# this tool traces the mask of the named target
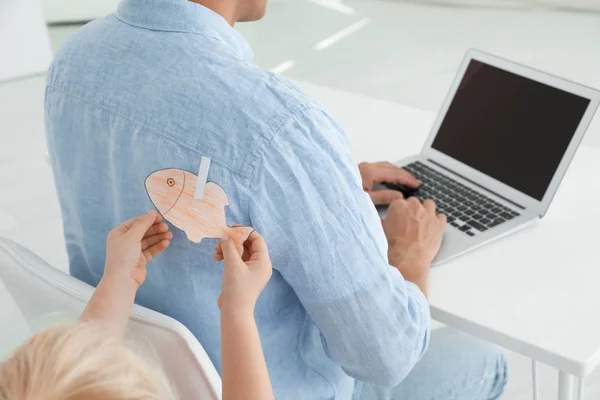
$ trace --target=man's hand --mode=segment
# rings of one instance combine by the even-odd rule
[[[161,253],[168,247],[173,236],[166,223],[162,222],[162,218],[156,211],[152,210],[146,214],[137,217],[123,223],[112,230],[109,234],[107,240],[107,250],[105,270],[104,274],[107,279],[133,280],[137,287],[142,285],[146,276],[146,266],[149,261]]]
[[[442,214],[436,214],[436,206],[432,200],[425,200],[422,205],[417,198],[412,197],[407,200],[399,199],[391,203],[386,218],[382,223],[388,242],[388,256],[390,264],[398,268],[405,279],[418,285],[425,295],[426,293],[427,280],[431,264],[441,246],[443,235],[446,225],[446,216]]]
[[[418,188],[422,183],[408,172],[388,162],[379,162],[377,163],[362,163],[358,166],[362,178],[363,188],[370,196],[375,205],[387,205],[393,202],[394,200],[403,198],[402,192],[394,190],[381,190],[373,191],[374,186],[384,182],[401,184],[411,188]]]

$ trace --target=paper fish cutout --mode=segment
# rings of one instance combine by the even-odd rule
[[[240,255],[243,253],[243,244],[254,229],[250,227],[229,227],[226,222],[225,209],[229,204],[227,195],[219,185],[213,182],[206,182],[203,201],[194,198],[196,187],[197,176],[189,172],[177,169],[163,169],[152,173],[146,178],[145,185],[148,194],[153,204],[166,220],[185,232],[189,240],[195,243],[200,243],[203,238],[220,238],[225,235],[233,240]]]

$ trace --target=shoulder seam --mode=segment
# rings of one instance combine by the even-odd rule
[[[279,127],[275,130],[272,136],[268,139],[268,143],[263,147],[261,152],[258,156],[257,161],[254,166],[248,178],[249,188],[248,198],[246,202],[246,215],[250,216],[250,196],[252,183],[256,171],[262,164],[263,159],[266,152],[271,146],[273,142],[276,137],[289,122],[293,120],[298,118],[301,114],[310,109],[320,109],[314,105],[305,105],[296,111],[283,121]]]
[[[270,147],[272,143],[276,137],[289,122],[299,117],[301,114],[309,109],[319,109],[314,105],[305,105],[301,108],[300,108],[293,113],[280,124],[280,126],[275,129],[272,135],[268,138],[268,142],[263,148],[258,156],[258,160],[250,174],[249,178],[250,182],[253,178],[256,170],[261,163],[265,153]]]

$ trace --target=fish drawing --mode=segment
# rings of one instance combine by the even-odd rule
[[[230,237],[234,242],[239,253],[243,253],[243,244],[248,238],[254,229],[250,227],[240,226],[228,227],[224,208],[229,205],[227,194],[219,185],[213,182],[206,182],[203,200],[196,200],[195,196],[197,176],[189,172],[178,169],[163,169],[154,172],[146,178],[145,185],[147,192],[153,204],[166,220],[186,233],[189,240],[195,243],[200,243],[203,238],[220,238],[225,235]]]

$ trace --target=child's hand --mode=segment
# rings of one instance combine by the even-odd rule
[[[152,210],[146,214],[137,217],[125,222],[112,230],[109,234],[107,240],[107,251],[104,277],[112,279],[131,279],[138,287],[142,285],[146,277],[146,266],[149,261],[164,251],[169,245],[173,235],[169,230],[168,225],[162,222],[162,218],[156,211]]]
[[[240,257],[232,240],[227,237],[222,238],[220,244],[215,246],[216,252],[214,257],[217,261],[224,260],[224,271],[222,289],[218,304],[222,311],[237,313],[254,313],[254,307],[257,299],[272,275],[272,267],[266,243],[261,236],[254,230],[245,243],[244,260]]]

